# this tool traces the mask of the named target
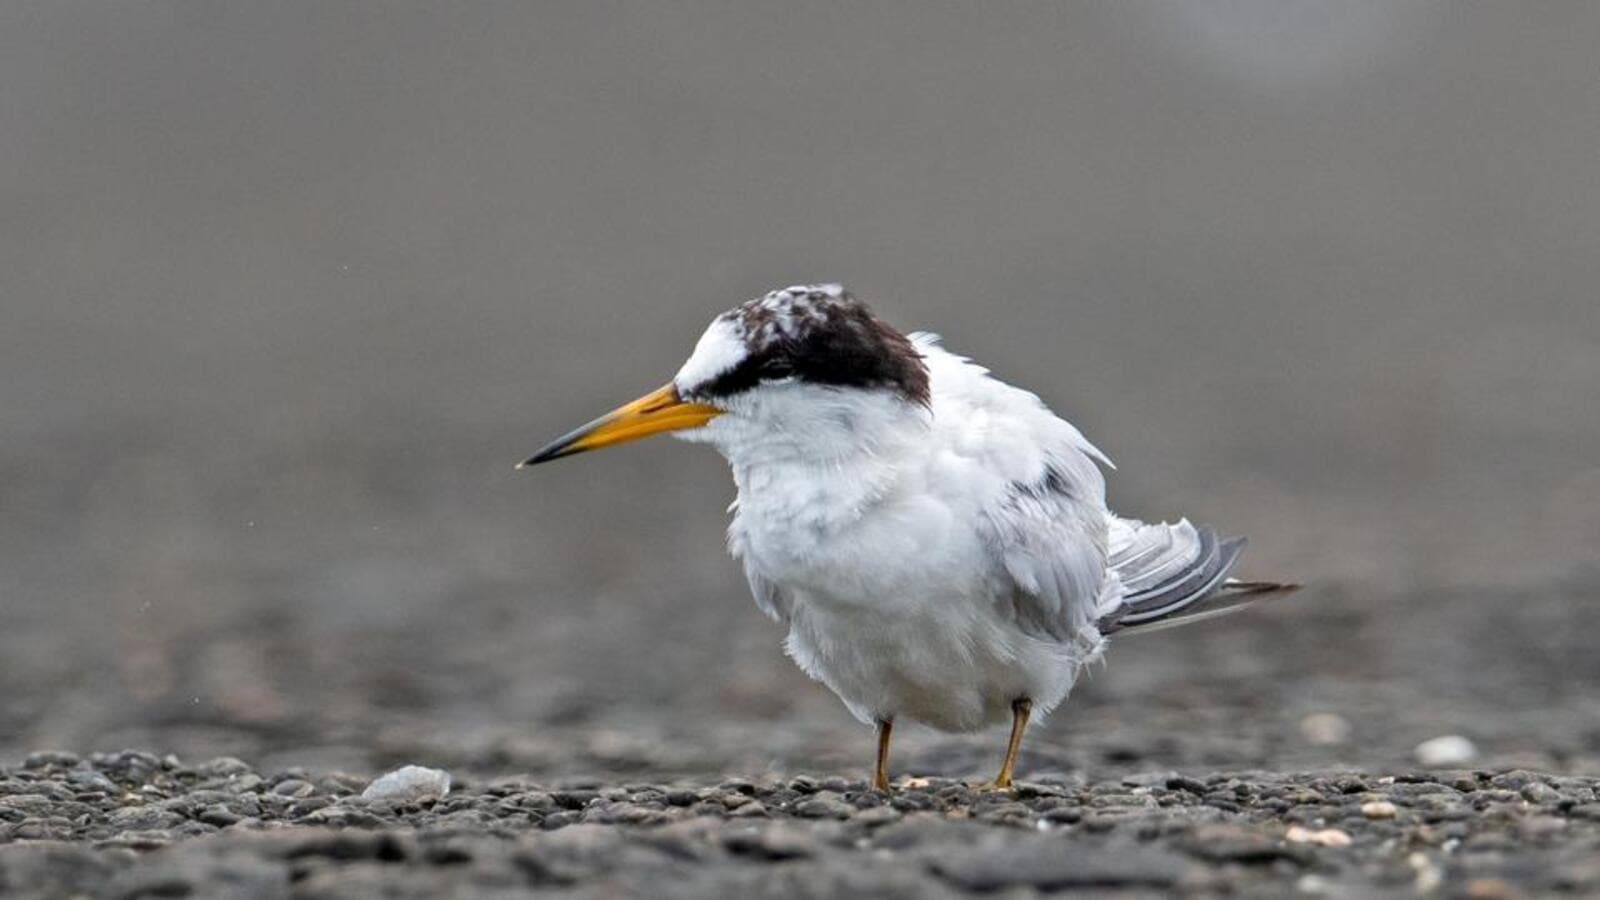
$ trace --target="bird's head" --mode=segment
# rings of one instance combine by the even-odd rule
[[[776,290],[719,315],[704,332],[687,361],[669,383],[551,442],[522,465],[526,466],[670,431],[687,440],[712,443],[732,460],[755,453],[828,459],[874,444],[876,425],[922,415],[929,401],[929,375],[921,355],[908,338],[888,325],[838,285],[815,285]]]

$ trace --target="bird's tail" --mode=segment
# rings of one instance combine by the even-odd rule
[[[1196,527],[1187,522],[1150,524],[1118,518],[1111,523],[1110,565],[1124,586],[1120,602],[1097,622],[1102,635],[1133,628],[1145,633],[1225,615],[1267,597],[1280,596],[1299,588],[1296,584],[1241,580],[1229,577],[1246,543],[1244,538],[1219,539],[1210,527]]]
[[[1130,630],[1141,635],[1231,614],[1263,600],[1293,592],[1301,588],[1300,584],[1228,579],[1214,593],[1170,614],[1158,618],[1135,623],[1114,625],[1111,630]],[[1110,633],[1102,623],[1101,630],[1104,635]]]

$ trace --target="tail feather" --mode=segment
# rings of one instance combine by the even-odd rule
[[[1174,613],[1161,618],[1130,625],[1126,623],[1113,623],[1108,626],[1103,619],[1100,629],[1104,634],[1131,628],[1131,633],[1146,634],[1229,615],[1266,599],[1300,590],[1300,584],[1256,581],[1237,581],[1229,578],[1216,593]]]
[[[1146,632],[1227,614],[1267,595],[1292,591],[1296,585],[1234,579],[1229,577],[1246,544],[1245,538],[1219,539],[1210,527],[1195,528],[1186,519],[1172,525],[1117,519],[1113,523],[1111,564],[1127,591],[1117,606],[1098,621],[1102,635],[1134,627]]]

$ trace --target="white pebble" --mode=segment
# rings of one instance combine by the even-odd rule
[[[1445,735],[1425,741],[1415,747],[1413,753],[1419,764],[1431,767],[1446,767],[1463,765],[1476,759],[1479,751],[1470,739],[1459,735]]]
[[[450,791],[451,777],[447,772],[415,765],[408,765],[377,778],[362,793],[362,799],[387,801],[401,803],[418,803],[440,800]]]
[[[1394,819],[1397,814],[1397,807],[1389,801],[1371,801],[1361,805],[1360,810],[1367,819]]]
[[[1350,846],[1352,839],[1349,834],[1339,829],[1331,828],[1314,831],[1298,825],[1287,830],[1286,837],[1292,843],[1307,843],[1330,848],[1342,848]]]
[[[1350,722],[1344,717],[1335,713],[1313,713],[1302,718],[1299,723],[1300,733],[1310,744],[1322,746],[1329,746],[1347,743],[1351,739],[1353,728]]]

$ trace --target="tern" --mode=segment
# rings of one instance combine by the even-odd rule
[[[854,716],[878,730],[874,788],[889,791],[889,750],[893,723],[906,718],[946,731],[969,732],[1011,719],[1011,733],[993,789],[1011,789],[1025,727],[1064,701],[1082,668],[1101,657],[1109,634],[1210,618],[1294,585],[1233,579],[1231,575],[1245,542],[1187,522],[1150,524],[1111,513],[1105,501],[1105,455],[1032,393],[1005,383],[978,365],[943,348],[936,334],[897,331],[837,284],[775,290],[715,317],[671,382],[553,441],[518,468],[663,433],[714,446],[729,462],[737,489],[727,541],[762,612],[788,627],[784,648],[801,669],[836,693]]]

